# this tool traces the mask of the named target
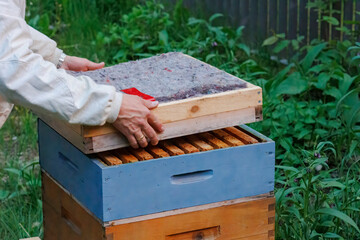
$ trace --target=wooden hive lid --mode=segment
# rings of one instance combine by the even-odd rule
[[[119,91],[125,89],[134,87],[146,94],[153,96],[160,104],[153,112],[165,126],[165,132],[160,135],[160,139],[166,139],[247,123],[258,121],[262,119],[262,91],[260,87],[251,84],[190,56],[177,52],[171,52],[140,60],[123,63],[98,70],[86,72],[68,72],[74,76],[85,75],[91,77],[96,83],[112,85]],[[118,131],[109,124],[95,127],[89,126],[72,125],[44,116],[39,116],[48,124],[85,153],[99,152],[126,146],[128,145],[126,139],[119,135]]]

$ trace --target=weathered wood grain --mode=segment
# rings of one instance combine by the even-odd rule
[[[245,198],[237,199],[164,212],[116,221],[108,222],[100,222],[72,196],[50,177],[47,173],[43,172],[42,177],[43,180],[44,240],[50,240],[54,239],[63,240],[120,240],[125,239],[148,240],[169,240],[192,239],[197,236],[205,236],[209,239],[225,240],[232,239],[249,239],[253,240],[274,239],[274,228],[275,224],[273,220],[275,213],[275,208],[271,207],[275,205],[275,199],[271,194],[267,194]]]
[[[199,151],[207,151],[215,149],[210,145],[204,141],[200,139],[197,135],[189,135],[191,136],[187,136],[186,139],[193,145],[199,149],[201,150]]]
[[[194,146],[188,142],[181,138],[177,138],[172,141],[181,149],[186,153],[189,154],[187,153],[192,153],[199,152],[199,149],[198,149]]]
[[[146,148],[148,152],[149,151],[155,158],[159,158],[168,157],[171,156],[165,151],[159,147],[157,146],[150,146]]]
[[[234,137],[228,133],[223,130],[219,129],[217,130],[212,131],[213,134],[224,142],[230,146],[240,146],[245,144],[240,140],[239,139]]]
[[[149,160],[154,158],[151,154],[144,149],[140,148],[139,149],[135,149],[129,148],[129,150],[136,158],[137,156],[137,159],[141,161],[145,160]]]
[[[225,128],[224,130],[235,137],[239,139],[245,143],[247,144],[251,144],[258,143],[259,141],[251,136],[238,129],[235,127],[228,127],[230,128]]]
[[[182,155],[185,154],[184,151],[183,151],[171,142],[172,141],[167,140],[165,141],[161,141],[159,144],[164,150],[172,156]]]
[[[114,165],[118,165],[124,163],[121,160],[112,154],[108,152],[101,152],[103,153],[98,153],[98,155],[102,161],[103,160],[107,165],[111,166]]]
[[[116,151],[113,151],[114,154],[124,163],[131,163],[140,161],[135,157],[135,156],[131,154],[125,149],[120,149]]]
[[[215,148],[216,149],[226,148],[230,146],[228,145],[208,132],[205,133],[203,133],[199,134],[200,137]]]

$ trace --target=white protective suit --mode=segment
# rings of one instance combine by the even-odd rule
[[[56,43],[41,33],[27,25],[24,19],[25,13],[25,0],[0,0],[0,127],[3,125],[11,111],[13,104],[15,104],[26,107],[32,110],[36,113],[49,114],[72,123],[88,125],[101,125],[107,122],[113,123],[117,117],[121,106],[122,98],[122,94],[115,91],[114,86],[102,85],[97,84],[90,78],[85,76],[73,77],[61,69],[55,68],[58,62],[62,51],[56,47]]]

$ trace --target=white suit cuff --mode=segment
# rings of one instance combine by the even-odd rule
[[[60,57],[63,52],[61,49],[57,48],[56,49],[54,53],[48,61],[52,62],[55,66],[57,66],[59,62]]]
[[[123,94],[118,92],[115,92],[115,94],[114,99],[113,99],[111,108],[108,119],[107,120],[108,123],[114,123],[117,118],[119,114],[122,102]]]

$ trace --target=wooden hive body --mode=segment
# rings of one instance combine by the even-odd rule
[[[235,239],[258,240],[274,240],[275,216],[275,198],[270,194],[266,194],[245,198],[237,199],[171,211],[105,223],[100,221],[95,217],[54,180],[46,173],[42,172],[43,186],[44,240],[165,240],[198,240],[202,239],[213,240],[231,240]]]
[[[126,88],[137,87],[140,91],[153,96],[161,102],[153,112],[165,126],[165,132],[159,135],[159,139],[167,139],[237,125],[258,121],[262,120],[262,92],[261,88],[253,85],[182,53],[169,53],[142,60],[120,64],[116,66],[90,72],[71,74],[78,75],[82,74],[90,76],[99,83],[113,85],[119,90]],[[128,146],[127,140],[110,124],[98,127],[78,125],[71,125],[50,116],[40,115],[43,120],[84,153],[89,154]]]

